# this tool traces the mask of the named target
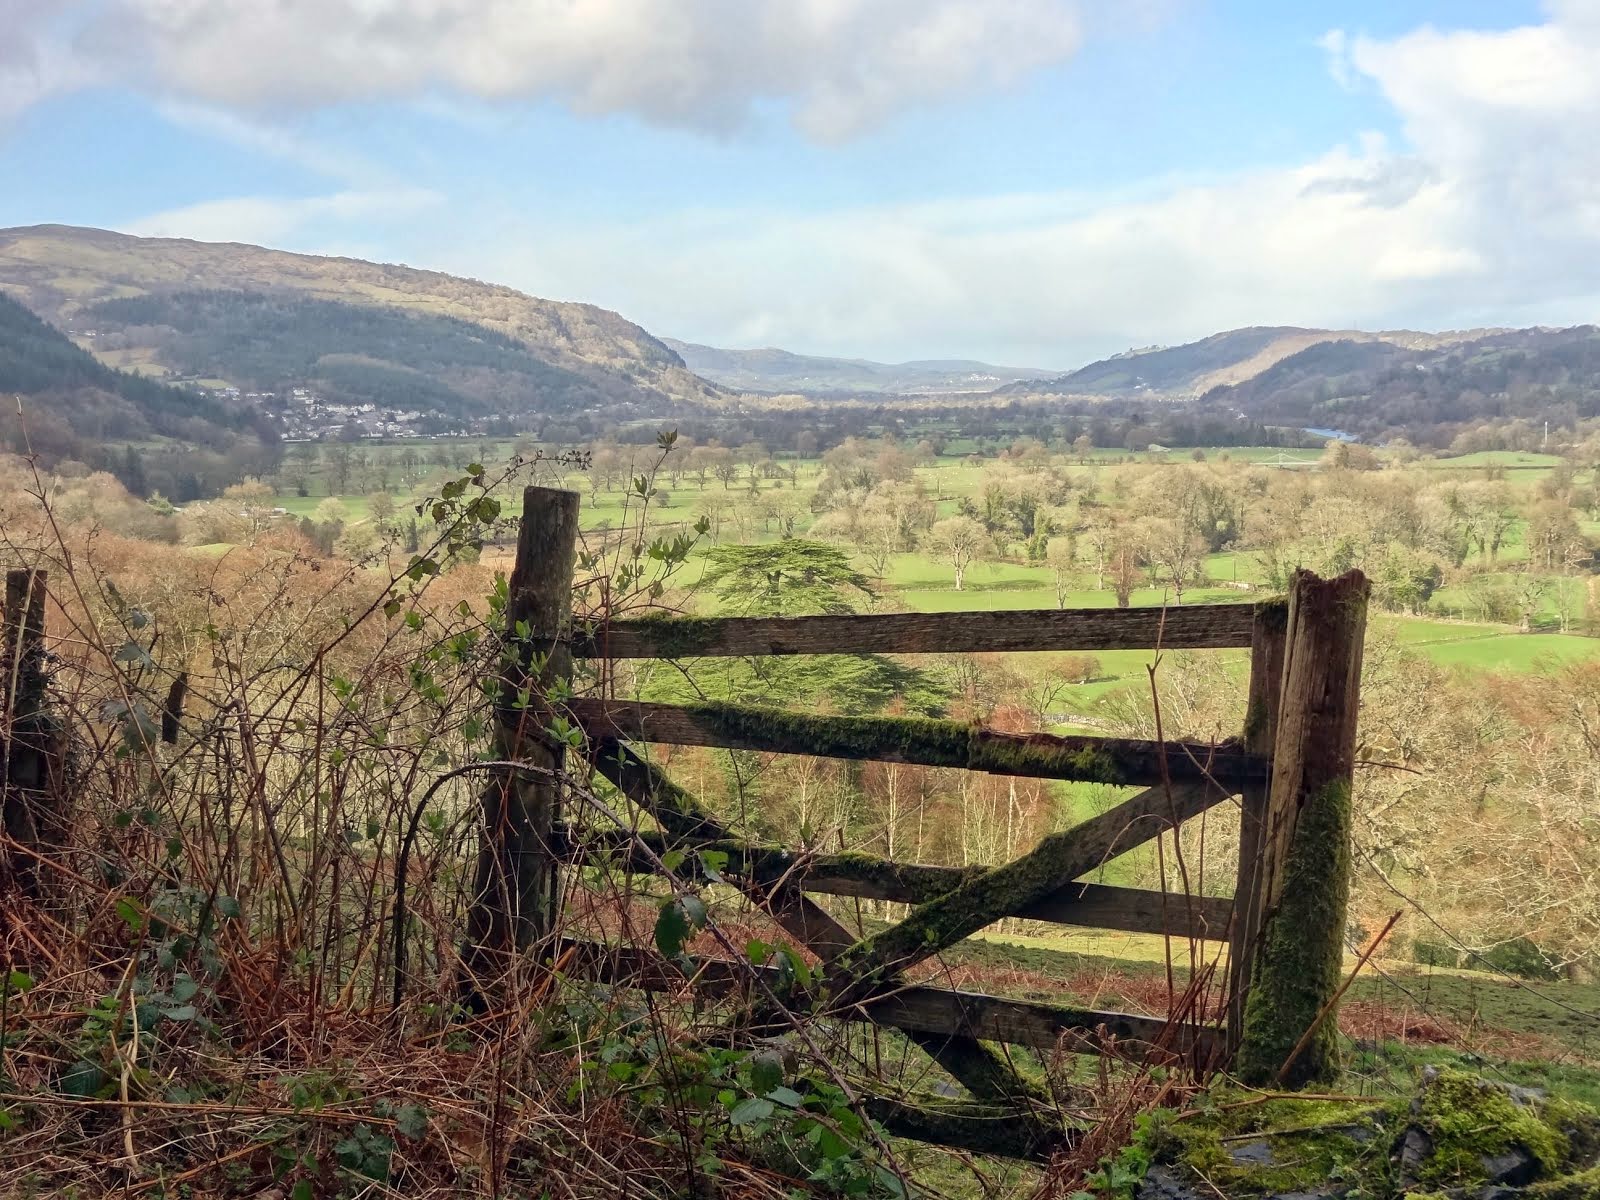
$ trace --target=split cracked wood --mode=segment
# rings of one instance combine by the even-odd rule
[[[58,862],[70,821],[71,790],[66,787],[67,743],[64,724],[49,706],[46,637],[47,571],[23,568],[6,571],[3,617],[4,672],[0,685],[0,826],[19,852],[0,852],[0,863],[25,895],[37,899],[52,882],[51,866]]]
[[[540,773],[499,770],[480,794],[482,824],[463,959],[469,1005],[482,1004],[479,986],[503,973],[516,955],[550,934],[555,921],[556,865],[548,844],[557,810],[563,751],[543,735],[543,713],[519,700],[570,680],[569,623],[579,517],[577,493],[530,486],[524,490],[523,514],[506,610],[506,659],[495,710],[495,750],[497,760],[526,762]]]
[[[1329,581],[1301,569],[1291,580],[1273,776],[1267,806],[1257,898],[1260,909],[1258,947],[1247,997],[1236,1067],[1246,1083],[1300,1086],[1332,1080],[1338,1072],[1337,1029],[1331,1014],[1343,975],[1343,943],[1350,888],[1352,801],[1364,636],[1371,583],[1356,569]]]

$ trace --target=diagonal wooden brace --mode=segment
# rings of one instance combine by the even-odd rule
[[[1108,860],[1154,838],[1227,798],[1228,790],[1215,784],[1174,784],[1169,788],[1150,788],[1072,829],[1046,837],[1032,853],[992,870],[917,909],[899,924],[863,940],[837,957],[830,975],[833,1002],[853,1003],[877,992],[906,970],[997,921],[1017,913]]]
[[[729,831],[665,774],[620,742],[601,742],[592,756],[597,770],[664,827],[682,836],[717,839],[731,837]],[[1021,1079],[1006,1058],[978,1040],[963,1036],[913,1032],[907,1035],[974,1095],[986,1099],[1042,1099]],[[837,956],[857,943],[857,937],[793,884],[774,889],[748,880],[739,885],[746,895],[769,912],[779,925],[813,951],[826,964],[832,964]]]

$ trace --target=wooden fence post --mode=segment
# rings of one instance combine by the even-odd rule
[[[1241,796],[1239,858],[1229,942],[1228,1006],[1226,1020],[1228,1055],[1237,1054],[1243,1029],[1244,1005],[1263,920],[1261,863],[1266,834],[1269,783],[1245,787]],[[1251,658],[1244,742],[1247,752],[1271,756],[1278,728],[1287,624],[1287,600],[1264,601],[1256,606],[1252,625]]]
[[[31,569],[14,569],[7,571],[4,616],[4,675],[0,705],[6,720],[0,730],[0,782],[3,786],[3,823],[6,834],[24,849],[10,858],[9,873],[24,894],[38,898],[42,865],[61,844],[65,829],[59,793],[62,745],[59,726],[46,709],[45,624],[47,572]]]
[[[571,678],[570,619],[580,500],[576,492],[528,486],[509,589],[500,694],[496,707],[495,758],[527,764],[533,771],[500,770],[481,793],[482,827],[473,898],[467,924],[466,966],[473,979],[484,982],[506,970],[516,952],[525,951],[554,932],[557,880],[551,833],[558,809],[563,750],[544,735],[549,711],[542,697]],[[468,992],[476,996],[476,984],[469,982]]]
[[[1330,1080],[1336,1072],[1336,1025],[1331,1006],[1343,974],[1343,950],[1351,871],[1352,788],[1364,634],[1370,585],[1359,570],[1329,581],[1303,570],[1296,572],[1290,590],[1280,706],[1258,884],[1263,920],[1246,1000],[1236,1071],[1247,1083],[1300,1086]]]

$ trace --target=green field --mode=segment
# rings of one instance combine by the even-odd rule
[[[1600,640],[1548,631],[1558,623],[1557,600],[1549,593],[1540,598],[1536,616],[1539,632],[1521,633],[1509,626],[1468,621],[1477,608],[1474,596],[1458,585],[1437,591],[1429,607],[1443,619],[1380,615],[1373,622],[1441,664],[1490,671],[1527,671],[1600,653]],[[875,581],[887,607],[927,612],[1002,611],[1058,607],[1050,569],[1014,561],[976,562],[969,568],[962,591],[954,590],[954,571],[947,563],[915,553],[892,555],[883,579]],[[778,536],[752,514],[748,481],[742,479],[729,488],[713,478],[702,486],[688,474],[671,486],[663,473],[657,482],[669,495],[658,516],[669,522],[693,523],[706,501],[730,505],[721,530],[722,540],[769,541]],[[459,467],[428,463],[428,458],[484,456],[491,465],[512,455],[512,442],[416,442],[361,447],[368,456],[409,450],[414,465],[390,473],[412,482],[390,488],[401,513],[460,473]],[[1450,458],[1422,458],[1416,467],[1477,477],[1496,469],[1513,483],[1531,485],[1562,461],[1554,456],[1531,453],[1483,452]],[[963,499],[978,495],[985,473],[964,460],[971,447],[952,445],[946,456],[916,470],[941,518],[953,514]],[[1213,586],[1185,589],[1185,603],[1248,602],[1253,593],[1219,583],[1261,584],[1259,557],[1248,550],[1210,554],[1205,568]],[[582,494],[585,528],[617,528],[638,504],[622,487],[594,489],[588,475],[574,471],[560,481]],[[1069,462],[1070,473],[1091,475],[1102,490],[1113,485],[1120,470],[1154,461],[1188,462],[1194,457],[1189,449],[1154,455],[1109,448],[1094,450],[1087,465]],[[796,532],[805,534],[813,520],[807,503],[822,469],[820,460],[780,456],[783,465],[795,469],[798,482],[762,480],[762,495],[786,490],[800,505]],[[1214,447],[1201,450],[1206,461],[1315,463],[1320,452],[1269,447]],[[323,462],[308,469],[306,496],[280,492],[275,502],[296,517],[313,517],[330,492],[329,466]],[[1066,607],[1109,607],[1116,603],[1112,591],[1095,589],[1093,575],[1084,568],[1073,580]],[[1110,670],[1107,678],[1082,690],[1078,711],[1087,712],[1093,698],[1142,675],[1142,668]],[[370,521],[369,491],[351,491],[338,495],[350,522]],[[1511,565],[1527,555],[1519,530],[1513,530],[1500,558]],[[1141,606],[1174,602],[1169,592],[1147,588],[1136,591],[1131,602]],[[692,589],[700,574],[696,562],[676,582]]]
[[[1532,984],[1481,971],[1428,968],[1379,958],[1356,979],[1347,998],[1379,1012],[1420,1014],[1453,1022],[1467,1039],[1504,1037],[1536,1039],[1567,1064],[1498,1062],[1495,1072],[1513,1080],[1547,1086],[1588,1103],[1600,1102],[1600,1036],[1592,1015],[1600,1012],[1600,985],[1551,980]],[[1020,971],[1063,982],[1076,999],[1103,1007],[1150,1007],[1147,988],[1137,986],[1138,979],[1165,973],[1169,959],[1180,987],[1188,975],[1190,945],[1147,935],[1064,929],[1042,932],[1031,929],[1026,933],[991,930],[944,954],[948,963],[992,966],[997,972]],[[1460,1059],[1465,1047],[1447,1049],[1424,1040],[1414,1047],[1389,1049],[1389,1069]],[[1372,1061],[1373,1049],[1351,1052],[1351,1068],[1360,1071],[1382,1070],[1384,1064]],[[1225,948],[1204,942],[1198,949],[1203,963],[1226,962]],[[1036,995],[1026,983],[1013,990],[1022,995]],[[1355,970],[1356,959],[1347,957],[1346,970]]]

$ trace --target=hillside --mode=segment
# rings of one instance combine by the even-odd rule
[[[0,411],[0,433],[7,449],[19,452],[31,447],[47,465],[69,458],[90,462],[105,456],[113,444],[163,442],[218,451],[260,453],[275,437],[256,409],[240,404],[229,406],[203,394],[109,368],[15,300],[0,293],[0,393],[21,400],[22,418],[18,418],[16,404],[8,402]]]
[[[1181,346],[1131,350],[1047,380],[1012,384],[1003,390],[1008,393],[1042,395],[1117,395],[1148,394],[1165,399],[1194,398],[1214,388],[1250,380],[1282,360],[1319,345],[1334,342],[1374,343],[1412,349],[1434,349],[1452,346],[1477,335],[1407,331],[1339,331],[1284,327],[1249,327],[1216,334]]]
[[[1496,332],[1436,349],[1406,348],[1380,341],[1337,340],[1316,344],[1281,360],[1246,381],[1213,389],[1204,396],[1205,405],[1228,409],[1268,422],[1343,429],[1373,440],[1400,433],[1417,442],[1443,445],[1461,425],[1487,420],[1521,419],[1535,423],[1547,420],[1563,424],[1600,415],[1600,327],[1580,326],[1562,330],[1534,329]]]
[[[775,348],[730,350],[663,338],[663,343],[679,354],[690,370],[707,379],[733,389],[756,392],[927,394],[990,392],[1017,381],[1047,378],[1053,373],[1041,369],[998,366],[973,360],[918,360],[894,364],[866,360],[802,355]]]
[[[463,416],[534,408],[542,412],[564,412],[604,403],[611,391],[591,377],[543,362],[515,338],[461,318],[255,291],[176,291],[98,302],[81,311],[79,321],[96,331],[95,346],[159,342],[164,361],[185,376],[224,380],[251,390],[275,390],[287,383],[312,383],[332,400]]]
[[[148,373],[170,373],[262,387],[309,383],[343,398],[431,406],[447,412],[496,412],[517,415],[600,407],[658,409],[678,401],[711,401],[718,393],[686,369],[677,354],[635,324],[596,306],[536,299],[509,288],[409,267],[295,254],[252,246],[137,237],[62,225],[0,230],[0,288],[76,336],[104,362]]]

